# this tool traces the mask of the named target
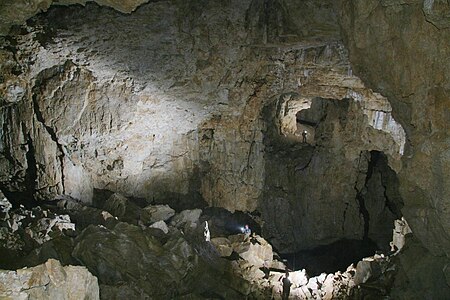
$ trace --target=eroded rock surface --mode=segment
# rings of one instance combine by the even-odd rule
[[[417,237],[435,257],[448,257],[450,218],[448,214],[448,108],[449,49],[448,4],[444,1],[344,1],[339,16],[332,1],[197,1],[150,1],[128,16],[92,3],[85,6],[57,7],[14,29],[1,40],[0,59],[0,188],[14,203],[30,206],[65,195],[81,200],[74,206],[92,203],[96,189],[139,198],[147,205],[168,204],[177,211],[215,205],[229,210],[253,211],[264,235],[279,251],[288,252],[312,248],[344,239],[373,239],[382,250],[387,248],[394,220],[404,215]],[[119,220],[146,226],[156,221],[140,214],[142,208],[117,197],[107,203],[108,213],[88,206],[77,207],[74,216],[84,229],[91,223],[104,225],[110,232]],[[142,1],[95,1],[128,12],[135,9]],[[21,12],[26,17],[48,8],[52,1],[38,1]],[[189,222],[169,223],[167,233],[172,225],[195,232],[198,217]],[[350,51],[351,64],[339,33],[338,16]],[[17,1],[6,8],[21,7],[25,2]],[[115,285],[108,290],[111,295],[119,291]],[[449,274],[442,270],[441,279]],[[16,22],[24,23],[19,15]],[[301,133],[307,130],[304,141]]]
[[[41,265],[35,267],[22,269],[15,271],[10,271],[0,270],[0,296],[3,299],[57,299],[72,300],[79,299],[94,300],[99,299],[99,287],[97,278],[90,273],[85,267],[79,266],[63,266],[56,260],[50,259]]]
[[[450,186],[449,158],[450,148],[449,130],[450,118],[449,112],[450,106],[450,66],[448,62],[450,55],[449,41],[450,37],[449,20],[450,7],[448,1],[359,1],[345,0],[341,10],[341,22],[345,39],[350,52],[350,59],[356,73],[375,90],[387,96],[393,107],[393,115],[402,125],[408,136],[402,170],[398,173],[400,193],[405,202],[402,212],[413,232],[428,250],[441,262],[441,257],[446,257],[447,263],[450,256],[450,240],[449,236],[450,216],[449,210]],[[436,270],[437,274],[444,278],[444,272]],[[444,287],[434,287],[434,291],[440,290]]]
[[[280,249],[286,252],[313,247],[345,238],[376,238],[371,232],[378,232],[377,214],[397,218],[387,206],[382,184],[376,183],[379,192],[371,213],[373,225],[362,214],[366,199],[360,201],[355,198],[364,192],[369,163],[368,153],[375,150],[386,154],[388,167],[398,172],[405,138],[403,130],[392,117],[389,102],[366,87],[353,73],[339,35],[339,28],[332,0],[319,5],[313,1],[272,3],[267,8],[257,1],[216,1],[183,3],[176,1],[162,1],[141,6],[129,17],[91,3],[83,7],[59,7],[35,18],[5,41],[1,65],[5,75],[1,88],[5,93],[1,115],[3,127],[0,165],[2,188],[19,201],[52,199],[62,193],[90,204],[96,190],[106,189],[128,196],[143,198],[150,204],[168,204],[178,211],[194,207],[217,206],[233,211],[260,211],[264,234]],[[384,244],[392,228],[382,228],[380,244]],[[304,145],[298,134],[304,128],[311,130]],[[272,18],[267,11],[276,11],[280,16]],[[305,13],[314,7],[316,14]]]
[[[4,1],[0,7],[0,35],[6,35],[12,25],[20,25],[33,16],[39,13],[44,12],[52,5],[68,5],[79,4],[84,5],[88,2],[94,1],[100,5],[108,6],[124,13],[129,13],[135,10],[139,6],[144,3],[159,1],[157,0],[127,0],[123,1],[111,0],[35,0],[31,1],[20,0],[16,1]]]

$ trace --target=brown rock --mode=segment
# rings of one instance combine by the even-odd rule
[[[77,266],[67,266],[63,267],[57,260],[49,259],[46,263],[35,267],[22,269],[15,271],[0,271],[0,297],[7,299],[65,299],[69,300],[82,299],[88,299],[92,300],[99,299],[99,288],[97,280],[85,267]]]

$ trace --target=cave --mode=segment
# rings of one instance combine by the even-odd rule
[[[15,0],[0,4],[0,297],[42,299],[286,299],[287,280],[291,299],[446,299],[450,297],[449,171],[450,77],[450,4],[445,1],[269,0],[120,0]]]

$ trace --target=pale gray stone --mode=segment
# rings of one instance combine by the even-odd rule
[[[166,221],[175,215],[175,210],[174,210],[167,205],[151,205],[144,208],[149,214],[150,216],[150,222],[165,221]]]
[[[169,229],[166,223],[162,220],[156,222],[151,225],[150,224],[150,228],[156,228],[162,230],[166,235],[169,231]]]

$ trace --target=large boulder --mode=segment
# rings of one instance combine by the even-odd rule
[[[191,210],[184,210],[172,218],[170,225],[178,228],[181,229],[187,230],[187,231],[196,229],[199,222],[200,214],[201,216],[202,210],[200,209],[195,209]]]
[[[91,300],[99,299],[99,288],[97,280],[85,267],[79,266],[68,266],[62,267],[58,260],[50,259],[45,263],[31,268],[26,268],[15,271],[10,271],[0,270],[0,299],[47,299],[76,300],[80,299]]]
[[[99,278],[102,288],[105,293],[102,298],[109,299],[107,295],[112,295],[117,291],[123,291],[124,295],[138,295],[154,299],[171,299],[179,295],[200,294],[208,292],[223,298],[237,299],[244,296],[239,290],[239,284],[234,275],[230,272],[231,268],[227,267],[227,263],[211,250],[211,245],[203,240],[197,244],[191,245],[186,236],[182,232],[177,230],[171,231],[166,240],[159,239],[151,228],[144,228],[126,223],[119,223],[110,229],[100,226],[89,226],[77,238],[78,243],[73,252],[73,256],[77,259]]]
[[[115,193],[108,198],[104,205],[104,209],[120,220],[128,223],[137,224],[139,220],[145,224],[149,223],[150,219],[148,212],[144,210],[124,196],[118,193]]]
[[[165,233],[166,235],[169,231],[169,229],[167,225],[164,221],[161,220],[161,221],[156,222],[151,225],[150,228],[154,228],[159,229]]]
[[[149,215],[149,221],[151,222],[166,221],[175,215],[175,210],[170,207],[171,206],[165,205],[151,205],[144,208],[144,209]]]
[[[211,242],[219,253],[221,257],[227,257],[231,255],[233,251],[233,249],[230,242],[227,238],[219,237],[215,238],[213,238],[212,237]]]
[[[258,235],[255,235],[250,239],[241,234],[233,236],[230,236],[230,242],[231,240],[233,250],[240,255],[243,259],[247,261],[251,264],[258,267],[262,267],[265,265],[270,265],[273,259],[273,253],[272,246],[268,242]]]

